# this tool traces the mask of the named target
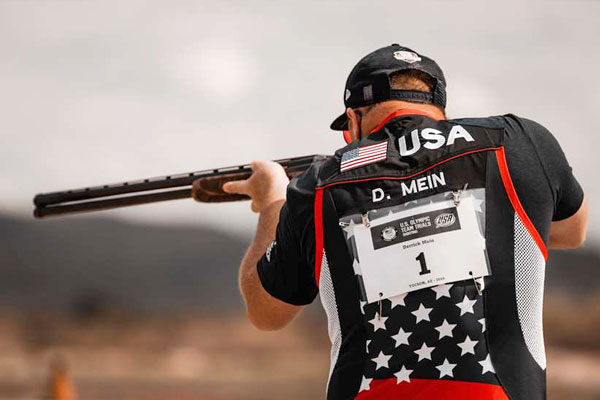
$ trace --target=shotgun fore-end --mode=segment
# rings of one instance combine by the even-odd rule
[[[242,172],[225,175],[215,176],[211,176],[200,178],[194,181],[192,185],[192,196],[196,201],[208,203],[240,201],[251,199],[246,195],[225,193],[222,188],[226,182],[248,179],[252,173],[246,172]],[[292,171],[286,170],[287,175],[291,179],[301,174],[304,171]]]

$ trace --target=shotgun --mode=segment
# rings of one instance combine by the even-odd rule
[[[250,197],[243,195],[225,193],[222,189],[223,183],[231,181],[248,179],[252,173],[250,164],[213,169],[124,182],[41,194],[36,195],[33,200],[35,206],[34,217],[38,218],[84,212],[97,211],[191,197],[200,202],[225,202],[246,200]],[[325,155],[310,155],[276,160],[284,169],[290,179],[300,175],[313,163],[326,159]]]

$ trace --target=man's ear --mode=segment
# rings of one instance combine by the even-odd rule
[[[348,129],[351,135],[352,141],[359,140],[360,138],[360,118],[356,112],[351,108],[347,108],[346,113],[348,120]]]

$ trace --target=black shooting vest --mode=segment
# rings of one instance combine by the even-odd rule
[[[315,197],[315,277],[328,318],[333,350],[327,399],[489,399],[540,400],[546,398],[545,370],[546,366],[542,329],[542,304],[545,261],[547,257],[545,244],[521,206],[507,168],[504,150],[504,127],[497,124],[475,125],[476,120],[436,121],[427,116],[396,112],[369,136],[340,150],[321,166]],[[402,248],[427,244],[429,239],[448,235],[458,228],[457,214],[451,202],[445,203],[443,212],[421,212],[422,208],[439,201],[452,200],[457,193],[472,197],[486,251],[488,275],[481,279],[466,279],[435,287],[418,288],[437,266],[424,263],[427,249],[415,259],[396,268],[415,268],[425,279],[407,294],[377,301],[367,301],[355,235],[347,233],[360,223],[372,239],[375,255],[383,249],[399,256]],[[447,258],[458,257],[457,249],[449,252]],[[379,218],[387,218],[387,224],[378,223]],[[393,220],[396,212],[403,217]]]

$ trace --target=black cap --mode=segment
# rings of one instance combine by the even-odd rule
[[[435,61],[408,48],[396,44],[378,49],[361,59],[353,69],[347,79],[344,94],[344,103],[347,108],[357,108],[383,101],[393,99],[432,104],[445,108],[446,104],[446,82],[442,71]],[[431,93],[419,91],[405,90],[395,90],[391,88],[391,77],[399,73],[411,70],[418,70],[430,76],[435,83]],[[334,130],[346,130],[348,122],[345,112],[334,120],[330,127]]]

